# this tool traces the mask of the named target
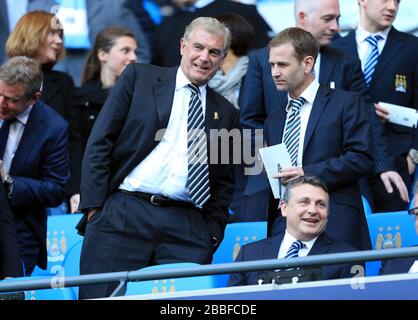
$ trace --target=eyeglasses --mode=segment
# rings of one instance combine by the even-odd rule
[[[415,207],[408,210],[409,217],[410,216],[414,221],[418,215],[418,207]]]

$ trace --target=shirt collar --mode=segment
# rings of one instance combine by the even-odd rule
[[[33,105],[30,105],[25,111],[21,113],[17,116],[16,117],[17,120],[25,125],[26,125],[29,116],[32,109],[33,109]]]
[[[176,88],[175,90],[177,91],[185,87],[189,84],[191,83],[184,74],[181,68],[182,67],[179,67],[177,72],[176,79]],[[206,85],[199,86],[199,88],[201,96],[205,96],[206,94],[206,86],[208,85],[204,84]]]
[[[380,35],[383,39],[385,41],[387,40],[388,34],[390,31],[391,27],[389,27],[379,32],[373,34],[367,31],[361,26],[359,25],[356,33],[357,43],[361,43],[367,40],[366,39],[366,38],[371,35]]]
[[[317,79],[315,78],[308,87],[304,90],[300,96],[301,97],[303,97],[306,101],[306,103],[313,105],[314,99],[315,101],[316,94],[319,88],[319,83]],[[286,113],[290,111],[290,100],[292,100],[288,92],[288,104],[286,109]]]
[[[297,239],[290,234],[286,228],[285,234],[283,240],[283,242],[288,244],[288,247],[290,247],[294,241],[295,241],[299,240]],[[306,247],[305,249],[309,250],[307,251],[309,252],[313,246],[318,236],[314,238],[307,241],[301,241]]]

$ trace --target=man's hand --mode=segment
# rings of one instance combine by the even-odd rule
[[[78,211],[78,207],[80,202],[80,194],[75,194],[70,197],[70,212],[73,213],[77,212]]]
[[[281,183],[284,185],[285,185],[291,180],[304,175],[304,172],[302,168],[300,167],[287,167],[289,168],[284,168],[282,169],[276,174],[272,176],[274,178],[281,179]]]
[[[385,123],[389,118],[389,111],[385,108],[381,107],[378,103],[376,103],[374,104],[376,113],[379,119],[382,123]]]
[[[387,171],[380,174],[380,178],[383,183],[385,186],[386,190],[389,194],[393,192],[392,184],[396,185],[395,186],[398,190],[400,194],[401,198],[404,202],[409,202],[409,195],[408,190],[400,175],[397,172],[393,171]]]

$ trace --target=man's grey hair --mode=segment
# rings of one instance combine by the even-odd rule
[[[29,98],[33,95],[38,92],[42,90],[43,73],[40,64],[33,59],[23,56],[17,56],[11,58],[4,63],[0,68],[0,80],[4,82],[8,86],[18,85],[22,85],[25,89],[25,97]]]
[[[193,20],[186,28],[183,37],[186,41],[190,40],[192,32],[197,28],[199,28],[210,34],[218,35],[224,37],[224,44],[223,53],[225,53],[230,46],[231,42],[231,35],[229,29],[222,23],[216,19],[211,17],[200,17]]]
[[[301,185],[308,184],[312,186],[321,188],[322,189],[328,194],[328,190],[326,184],[319,178],[315,176],[309,175],[304,175],[291,180],[290,180],[286,187],[286,189],[281,200],[287,203],[292,195],[292,192],[294,188],[299,186]]]

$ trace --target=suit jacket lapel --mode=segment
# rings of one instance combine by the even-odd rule
[[[402,38],[400,34],[396,29],[392,27],[388,35],[387,40],[379,58],[375,71],[373,75],[372,82],[381,77],[384,77],[384,73],[386,68],[386,65],[390,63],[396,59],[396,54],[402,49],[403,45]]]
[[[44,116],[42,108],[41,102],[37,102],[31,111],[18,147],[15,155],[12,161],[10,172],[12,175],[19,171],[19,170],[23,165],[30,154],[32,150],[37,144],[38,138],[43,129]]]
[[[167,128],[168,123],[172,107],[174,96],[176,81],[176,77],[177,67],[175,68],[171,68],[164,77],[160,77],[157,81],[161,81],[154,86],[154,92],[156,107],[159,119],[159,128],[163,129]]]
[[[222,116],[221,112],[220,107],[214,97],[214,93],[213,90],[208,87],[207,86],[206,104],[205,117],[206,133],[209,134],[209,130],[212,129],[216,129],[220,127],[219,123]]]
[[[342,50],[347,53],[349,53],[358,58],[359,58],[357,47],[356,35],[356,31],[354,30],[352,30],[348,35],[340,40],[343,47],[344,47]]]
[[[286,107],[287,101],[286,101],[278,107],[276,112],[272,115],[270,120],[268,122],[266,130],[268,131],[268,135],[269,139],[268,144],[270,145],[274,145],[279,144],[282,142],[282,138],[285,124],[286,120]]]
[[[284,237],[285,232],[283,231],[276,236],[269,238],[267,244],[263,249],[262,255],[261,259],[277,259],[279,252],[280,247]]]
[[[331,245],[331,241],[330,239],[326,234],[322,233],[323,234],[319,235],[313,246],[309,252],[308,256],[315,255],[324,254],[328,252],[330,250],[329,245],[330,243]]]
[[[320,86],[316,95],[312,108],[309,118],[305,135],[304,145],[303,148],[303,152],[305,151],[308,144],[317,125],[320,118],[329,98],[330,89],[324,86]]]

